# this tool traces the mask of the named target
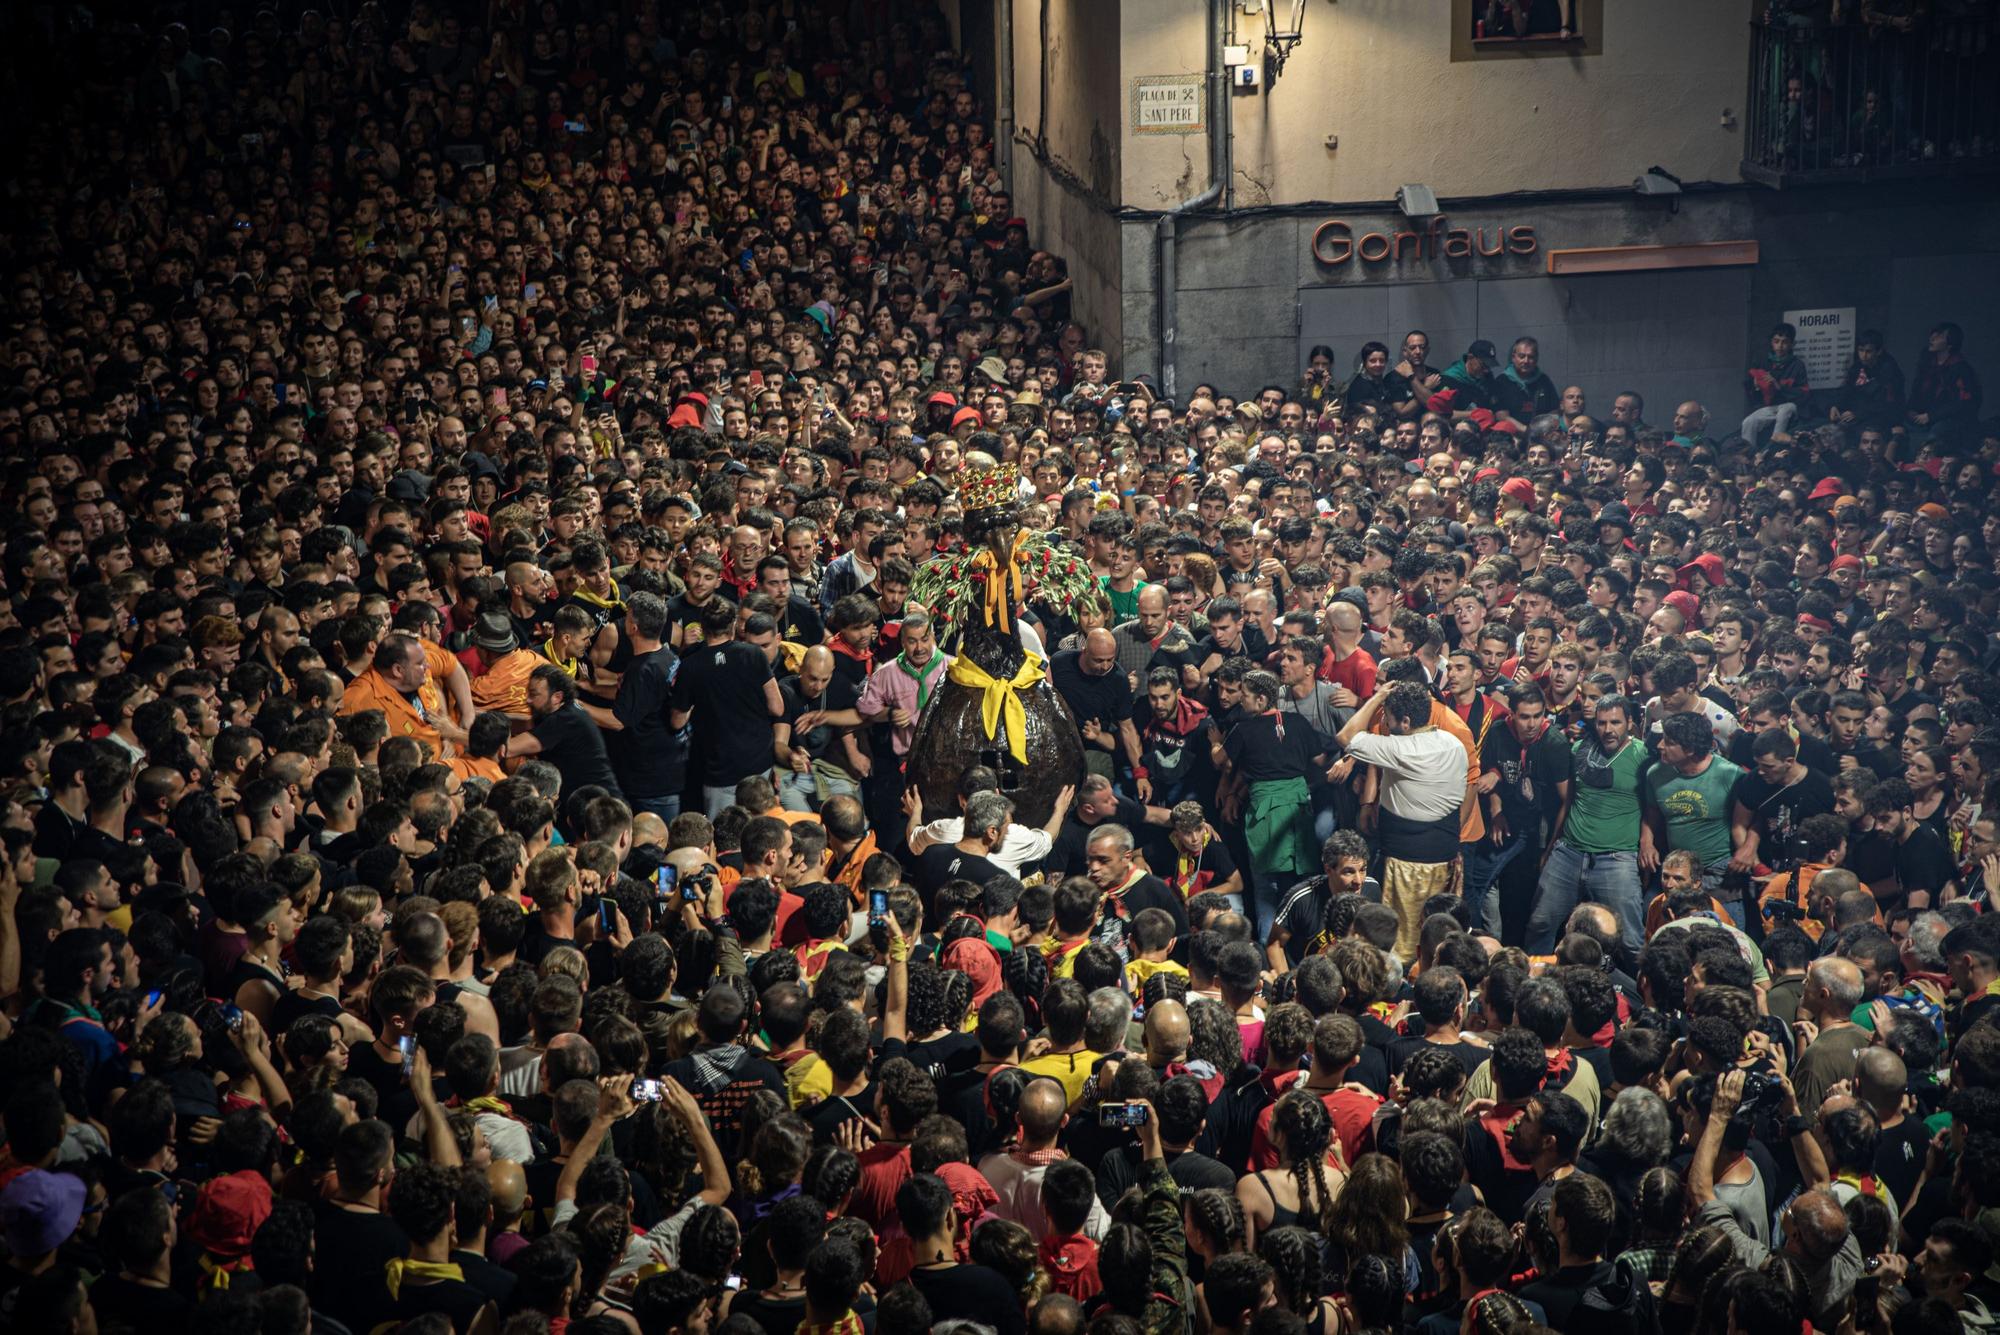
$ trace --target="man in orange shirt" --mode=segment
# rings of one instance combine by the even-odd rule
[[[1485,836],[1484,818],[1475,794],[1482,767],[1472,731],[1452,707],[1433,698],[1429,723],[1459,740],[1468,755],[1467,799],[1461,810],[1460,845],[1475,843]],[[1379,680],[1392,682],[1409,681],[1427,684],[1421,663],[1413,657],[1389,660],[1380,666]],[[1372,771],[1364,782],[1363,805],[1372,805],[1377,799],[1379,775]],[[1378,718],[1370,730],[1379,733],[1388,733],[1386,720]]]
[[[530,715],[526,700],[527,684],[534,669],[545,660],[532,651],[517,647],[511,618],[502,611],[481,613],[474,625],[467,657],[477,661],[481,669],[471,678],[471,700],[479,711],[496,711],[526,722]]]
[[[443,763],[462,779],[477,778],[498,782],[507,776],[498,758],[504,749],[512,731],[506,715],[495,712],[485,712],[474,717],[462,755],[445,758]]]
[[[466,734],[424,699],[423,689],[430,679],[430,659],[420,639],[398,632],[385,636],[377,646],[371,667],[347,686],[338,711],[344,716],[375,708],[382,711],[391,736],[408,736],[429,744],[435,757],[443,757],[447,734],[461,741]]]

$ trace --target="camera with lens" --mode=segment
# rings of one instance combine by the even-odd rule
[[[1741,1108],[1752,1113],[1774,1112],[1783,1100],[1783,1083],[1776,1077],[1750,1071],[1745,1077]]]

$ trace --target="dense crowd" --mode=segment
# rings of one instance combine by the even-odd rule
[[[2000,1314],[2000,644],[2000,444],[1957,325],[1940,323],[1905,366],[1870,332],[1837,385],[1812,384],[1781,325],[1731,404],[1648,405],[1552,380],[1532,339],[1435,349],[1420,330],[1311,357],[1299,379],[1160,397],[1073,321],[1067,269],[1012,212],[986,118],[937,14],[900,7],[411,5],[207,9],[209,30],[44,5],[6,18],[18,105],[6,254],[0,633],[0,1328],[158,1335],[1112,1335],[1989,1330]],[[909,783],[909,752],[964,632],[919,570],[967,552],[974,486],[1098,589],[1056,604],[1033,568],[1010,619],[1078,729],[1084,764],[1032,813],[1033,767],[990,745],[940,810]]]

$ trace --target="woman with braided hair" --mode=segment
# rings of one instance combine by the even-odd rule
[[[1203,1188],[1183,1197],[1182,1212],[1190,1252],[1198,1263],[1191,1267],[1197,1276],[1217,1257],[1243,1250],[1246,1244],[1245,1216],[1241,1204],[1229,1193],[1217,1188]]]
[[[1329,1182],[1328,1155],[1332,1139],[1331,1119],[1320,1099],[1296,1089],[1283,1096],[1275,1107],[1269,1133],[1280,1156],[1278,1169],[1258,1171],[1237,1181],[1236,1196],[1245,1209],[1246,1231],[1252,1243],[1263,1230],[1298,1223],[1302,1217],[1317,1226],[1322,1235],[1331,1236],[1335,1194],[1344,1175],[1336,1170]]]
[[[1042,998],[1048,987],[1049,973],[1046,955],[1040,950],[1013,950],[1004,955],[1002,965],[1003,982],[1006,988],[1021,1003],[1026,1031],[1033,1034],[1042,1028],[1041,1012]]]
[[[1258,1238],[1257,1254],[1273,1268],[1277,1304],[1305,1321],[1308,1335],[1331,1335],[1340,1328],[1341,1314],[1332,1299],[1325,1296],[1321,1238],[1303,1227],[1289,1226],[1268,1230]]]
[[[1464,1328],[1476,1335],[1525,1335],[1540,1328],[1533,1315],[1524,1303],[1512,1294],[1501,1290],[1494,1290],[1483,1295],[1472,1304],[1466,1316]]]

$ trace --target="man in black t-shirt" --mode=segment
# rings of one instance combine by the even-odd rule
[[[1145,909],[1156,907],[1166,911],[1174,922],[1175,936],[1184,938],[1189,934],[1185,903],[1159,878],[1151,874],[1133,857],[1133,834],[1118,824],[1107,824],[1091,831],[1086,847],[1087,876],[1105,897],[1098,939],[1110,944],[1129,960],[1131,953],[1124,925]],[[1114,914],[1121,929],[1114,932],[1105,930]]]
[[[1150,806],[1117,794],[1108,779],[1092,775],[1079,786],[1076,802],[1055,838],[1043,868],[1052,881],[1070,875],[1082,874],[1085,869],[1085,844],[1095,828],[1107,823],[1118,824],[1133,833],[1148,861],[1164,867],[1172,864],[1155,858],[1166,847],[1165,835],[1171,812],[1166,808]]]
[[[720,558],[709,552],[699,552],[689,558],[686,574],[686,591],[668,600],[668,641],[683,652],[695,645],[702,643],[704,618],[719,605],[730,609],[733,615],[735,605],[721,582],[722,566]]]
[[[834,654],[824,645],[815,644],[803,656],[798,674],[782,679],[778,685],[785,713],[775,724],[773,740],[780,802],[789,811],[817,811],[823,801],[837,794],[856,795],[860,790],[856,764],[843,737],[862,724],[857,708],[860,689],[836,673]]]
[[[1893,892],[1871,881],[1870,886],[1886,911],[1919,892],[1927,896],[1926,905],[1934,905],[1941,901],[1943,891],[1954,884],[1956,866],[1949,846],[1933,828],[1916,818],[1913,811],[1914,796],[1906,780],[1892,779],[1877,785],[1868,795],[1867,810],[1876,831],[1886,839],[1893,851]]]
[[[779,632],[781,640],[811,646],[819,645],[825,638],[824,623],[817,609],[810,601],[793,591],[790,563],[784,556],[774,553],[764,557],[758,564],[756,590],[772,598],[779,608]]]
[[[1871,769],[1879,779],[1888,779],[1900,775],[1905,767],[1889,749],[1870,743],[1865,734],[1865,720],[1872,707],[1868,697],[1860,692],[1842,692],[1833,696],[1826,714],[1827,742],[1835,763],[1842,772],[1858,765]]]
[[[1108,630],[1087,631],[1082,648],[1057,653],[1050,662],[1049,680],[1070,708],[1083,734],[1086,765],[1091,773],[1111,777],[1115,771],[1120,750],[1129,765],[1140,766],[1140,743],[1132,717],[1134,697],[1130,682],[1118,666],[1118,642]],[[1150,797],[1150,785],[1141,768],[1135,775],[1141,800]]]
[[[1006,875],[1005,870],[990,860],[990,854],[1000,847],[1013,813],[1013,802],[995,789],[975,793],[967,800],[963,822],[964,836],[955,844],[930,844],[915,859],[911,875],[926,905],[932,904],[940,887],[952,880],[969,880],[983,887],[994,878]]]
[[[1753,744],[1753,768],[1738,780],[1734,793],[1736,823],[1747,825],[1754,841],[1744,850],[1752,859],[1774,868],[1789,860],[1786,844],[1806,819],[1834,811],[1835,799],[1832,781],[1826,774],[1811,769],[1798,758],[1797,748],[1788,733],[1779,727],[1758,734]]]
[[[626,602],[625,640],[634,656],[622,676],[612,713],[618,726],[615,769],[626,798],[636,812],[650,812],[667,821],[678,815],[686,768],[686,739],[668,725],[669,700],[680,665],[679,655],[664,643],[668,616],[665,601],[650,592],[634,592]]]
[[[777,633],[768,621],[755,637],[736,638],[736,608],[727,603],[709,607],[702,617],[702,647],[685,654],[674,692],[668,725],[676,731],[693,723],[693,739],[706,814],[713,816],[734,802],[735,786],[742,778],[770,772],[774,762],[772,722],[784,714],[783,700],[765,649]]]
[[[385,1278],[388,1262],[407,1256],[410,1241],[403,1228],[384,1212],[387,1185],[392,1177],[395,1136],[387,1122],[372,1119],[347,1126],[340,1134],[334,1157],[337,1177],[333,1197],[313,1201],[314,1230],[313,1302],[351,1330],[368,1330],[391,1315]]]
[[[505,754],[513,756],[537,755],[555,766],[562,776],[562,792],[567,795],[586,785],[598,785],[614,796],[624,796],[609,761],[601,731],[576,703],[576,685],[567,673],[551,663],[535,668],[527,687],[527,699],[533,724],[529,731],[510,737]]]

